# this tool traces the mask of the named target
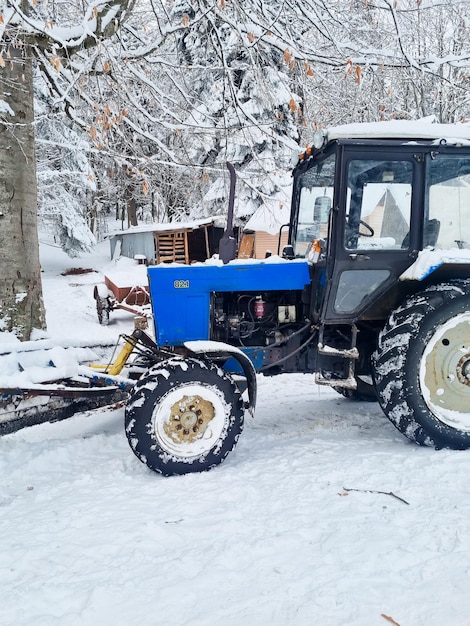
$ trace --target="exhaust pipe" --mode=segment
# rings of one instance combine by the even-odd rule
[[[237,254],[237,243],[234,236],[233,227],[233,218],[235,194],[236,173],[232,164],[227,161],[226,165],[230,173],[230,181],[229,204],[226,228],[219,244],[219,257],[223,262],[225,264],[236,258]]]

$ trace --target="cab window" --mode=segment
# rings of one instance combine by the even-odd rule
[[[306,170],[299,178],[299,208],[294,250],[296,257],[304,257],[313,239],[327,238],[329,217],[333,201],[334,180],[335,172],[335,156],[331,155]]]
[[[423,247],[431,246],[440,249],[470,248],[470,158],[456,155],[443,155],[433,152],[427,160],[426,173],[426,221],[424,226]]]
[[[412,162],[407,160],[392,160],[359,159],[348,162],[347,176],[346,220],[344,238],[344,244],[347,250],[366,249],[399,249],[408,247],[410,225],[413,167]]]

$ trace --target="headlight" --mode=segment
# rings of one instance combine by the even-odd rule
[[[327,137],[326,132],[325,130],[318,130],[314,133],[313,140],[313,146],[318,150],[322,148],[325,145]]]

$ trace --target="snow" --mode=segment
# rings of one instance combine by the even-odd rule
[[[470,264],[470,250],[466,249],[459,249],[455,248],[450,250],[428,249],[420,251],[417,258],[411,266],[400,276],[400,280],[423,280],[430,274],[444,264]]]
[[[9,115],[14,116],[14,112],[13,110],[7,102],[2,99],[0,99],[0,114],[5,114]]]
[[[14,352],[2,355],[2,363],[0,369],[0,387],[9,388],[27,388],[36,383],[42,383],[48,381],[52,378],[63,378],[79,376],[80,370],[79,363],[99,360],[99,355],[89,348],[82,348],[55,346],[48,349],[44,348],[42,340],[39,347],[44,349],[26,352]]]
[[[187,341],[183,343],[185,347],[193,352],[198,353],[207,353],[228,352],[240,355],[245,357],[245,353],[240,349],[235,346],[228,346],[225,343],[216,341],[208,340],[195,340],[193,341]]]
[[[207,218],[198,220],[164,223],[141,224],[137,226],[130,226],[129,228],[122,230],[112,230],[107,236],[108,238],[117,235],[138,233],[155,232],[164,232],[178,230],[191,230],[196,229],[202,226],[208,226],[214,223],[215,218]]]
[[[426,139],[445,140],[449,143],[460,143],[464,141],[470,141],[470,125],[461,123],[457,124],[442,124],[433,122],[433,118],[426,118],[419,120],[394,120],[383,122],[355,123],[326,128],[327,140],[362,138],[366,139],[378,138],[401,139]]]
[[[438,451],[412,445],[396,431],[374,403],[351,403],[330,389],[316,386],[311,375],[283,375],[271,378],[259,377],[258,406],[255,419],[248,418],[237,447],[222,465],[207,473],[165,478],[149,471],[133,454],[124,435],[123,408],[83,413],[63,422],[37,426],[0,438],[0,625],[5,626],[73,626],[106,625],[231,626],[387,626],[466,626],[470,616],[470,500],[467,496],[470,452]],[[76,341],[114,342],[120,333],[132,330],[132,315],[123,311],[112,312],[108,328],[97,323],[92,290],[99,273],[61,276],[69,266],[103,269],[109,263],[107,245],[80,259],[70,260],[56,248],[42,246],[43,279],[50,341],[77,346]]]
[[[290,216],[290,210],[288,202],[274,201],[270,201],[260,206],[250,218],[244,228],[245,231],[249,230],[254,231],[263,231],[273,235],[278,235],[281,227],[289,222]]]
[[[118,288],[137,287],[148,287],[148,283],[147,266],[143,264],[139,264],[138,260],[125,257],[119,257],[114,263],[113,265],[109,265],[104,275]]]

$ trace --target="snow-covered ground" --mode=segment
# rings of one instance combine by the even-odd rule
[[[158,626],[386,626],[470,626],[470,503],[467,474],[470,469],[470,452],[436,451],[411,445],[390,424],[375,404],[350,402],[329,389],[315,386],[310,375],[283,375],[276,378],[259,377],[259,400],[255,419],[247,418],[244,433],[225,463],[209,473],[165,478],[151,472],[132,454],[123,431],[123,409],[90,412],[59,423],[36,426],[0,438],[0,625],[5,626]],[[51,246],[42,246],[44,289],[50,336],[56,341],[74,344],[84,337],[112,341],[132,328],[132,315],[113,311],[109,327],[98,326],[92,293],[98,274],[60,275],[67,267],[102,268],[110,263],[105,243],[92,255],[73,261]]]

